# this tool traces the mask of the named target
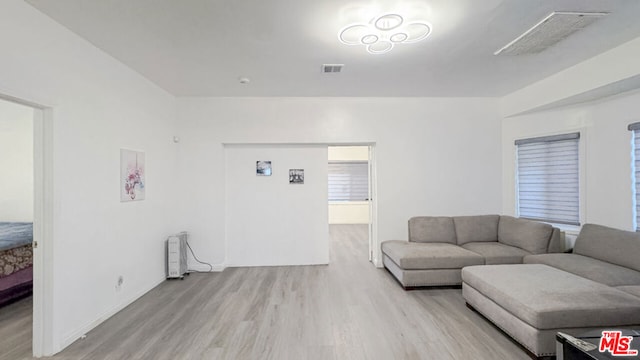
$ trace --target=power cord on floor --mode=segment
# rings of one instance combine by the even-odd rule
[[[210,270],[208,271],[188,270],[186,271],[189,273],[200,273],[213,272],[213,266],[209,263],[204,262],[199,260],[196,256],[188,241],[186,241],[186,244],[190,251],[195,261],[201,264],[206,265],[210,267]]]

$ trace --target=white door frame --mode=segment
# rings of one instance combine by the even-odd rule
[[[33,162],[34,190],[33,239],[34,243],[33,254],[33,308],[32,351],[35,358],[54,354],[53,309],[53,204],[52,197],[53,191],[53,124],[52,109],[36,103],[0,94],[0,99],[6,101],[34,108],[33,125]]]
[[[34,240],[37,245],[34,249],[33,294],[33,342],[32,347],[34,357],[54,355],[53,326],[53,230],[53,134],[52,109],[35,108],[34,115]]]
[[[382,267],[382,263],[380,257],[380,247],[378,242],[377,225],[377,172],[375,150],[375,144],[368,144],[369,154],[368,158],[369,178],[369,253],[369,260],[377,267]]]

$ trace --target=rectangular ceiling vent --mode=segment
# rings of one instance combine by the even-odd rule
[[[342,69],[344,66],[344,64],[323,64],[322,67],[322,72],[325,73],[340,73]]]
[[[495,52],[494,55],[514,55],[537,54],[559,42],[576,32],[584,28],[593,23],[600,18],[608,14],[604,12],[553,12],[523,34],[500,49]]]

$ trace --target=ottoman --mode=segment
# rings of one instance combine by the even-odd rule
[[[555,355],[555,334],[559,331],[567,333],[576,333],[609,327],[624,328],[638,327],[640,323],[640,298],[615,288],[542,264],[517,264],[515,265],[490,265],[465,267],[462,271],[462,293],[467,304],[483,315],[533,354],[539,357]]]

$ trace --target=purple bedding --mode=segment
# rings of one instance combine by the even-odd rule
[[[33,269],[30,265],[30,267],[20,270],[6,277],[0,278],[0,292],[7,290],[12,287],[32,280],[33,276]]]
[[[32,240],[32,223],[16,223],[0,222],[0,306],[13,302],[32,293],[33,279],[33,272],[32,268],[33,260]]]
[[[33,281],[33,269],[30,265],[29,267],[18,271],[8,276],[0,278],[0,307],[30,295],[32,293]]]

